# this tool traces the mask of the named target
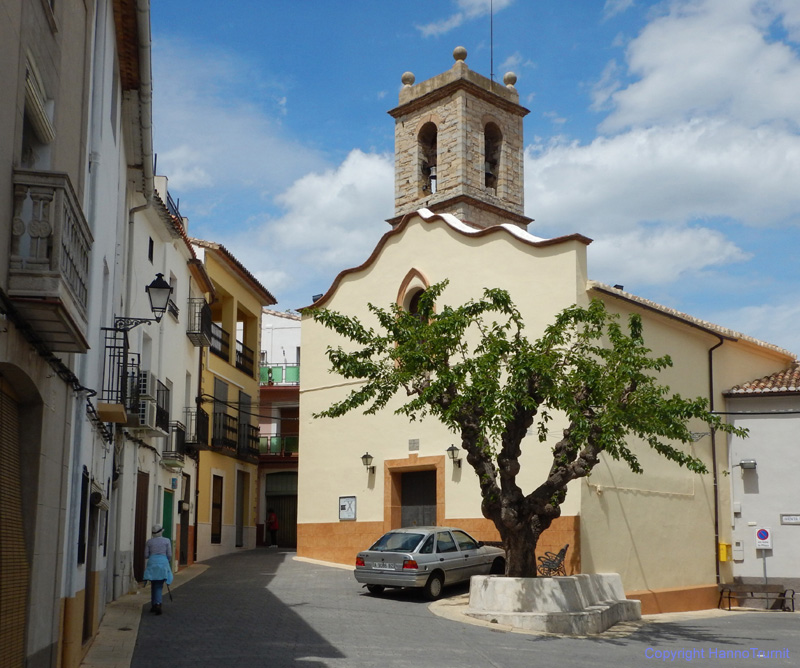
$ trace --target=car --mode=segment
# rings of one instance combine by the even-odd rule
[[[358,553],[354,570],[355,579],[366,586],[370,594],[379,595],[388,587],[421,587],[428,600],[435,600],[441,597],[443,586],[469,580],[472,575],[501,574],[505,573],[505,551],[476,540],[463,530],[451,527],[417,526],[392,530],[385,534],[367,550]]]

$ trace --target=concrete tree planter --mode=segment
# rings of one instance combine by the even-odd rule
[[[517,578],[497,576],[473,576],[471,580],[469,606],[465,614],[475,618],[528,630],[570,635],[584,635],[601,633],[620,621],[631,621],[641,619],[641,605],[639,601],[626,599],[619,574],[581,574],[561,577]]]

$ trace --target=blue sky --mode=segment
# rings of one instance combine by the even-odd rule
[[[521,103],[532,111],[524,120],[526,214],[535,219],[528,231],[545,238],[579,231],[595,240],[589,248],[589,277],[800,353],[800,270],[796,255],[800,230],[800,1],[792,0],[494,0],[493,54],[490,36],[489,0],[336,0],[252,1],[173,0],[152,3],[155,147],[159,173],[165,175],[193,234],[227,246],[279,300],[278,309],[299,308],[327,289],[338,271],[362,263],[388,226],[384,221],[393,215],[393,119],[385,113],[397,104],[401,73],[412,70],[418,83],[451,67],[454,46],[468,49],[467,65],[482,74],[516,72]]]

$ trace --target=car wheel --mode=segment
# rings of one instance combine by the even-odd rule
[[[432,573],[424,587],[424,595],[429,600],[436,600],[440,598],[442,594],[443,584],[443,577],[441,573]]]
[[[505,560],[501,557],[497,557],[493,562],[490,571],[490,575],[505,575]]]
[[[367,589],[369,593],[375,595],[379,595],[383,593],[385,588],[381,585],[367,585]]]

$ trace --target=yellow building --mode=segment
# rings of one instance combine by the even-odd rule
[[[259,447],[259,429],[258,425],[260,326],[262,308],[277,301],[229,251],[219,244],[193,239],[194,248],[213,283],[215,297],[211,304],[211,340],[202,360],[200,397],[202,402],[197,411],[198,422],[207,424],[208,445],[199,445],[198,488],[196,499],[197,517],[197,559],[202,560],[230,552],[239,548],[250,549],[256,546],[257,494]]]
[[[358,317],[367,327],[378,325],[366,304],[409,306],[429,285],[450,279],[441,301],[456,306],[478,296],[488,287],[506,288],[523,316],[529,338],[535,339],[563,308],[599,297],[613,313],[642,315],[646,343],[656,355],[671,354],[675,365],[659,378],[682,396],[706,396],[717,410],[724,410],[723,391],[736,384],[784,368],[793,356],[786,351],[693,318],[588,278],[587,249],[592,241],[578,234],[546,240],[530,235],[522,209],[522,118],[528,111],[519,105],[514,75],[506,75],[503,86],[468,70],[464,50],[456,49],[453,69],[415,86],[413,75],[404,74],[399,106],[390,112],[396,123],[396,210],[392,225],[363,265],[341,272],[315,305]],[[447,450],[458,439],[435,420],[410,421],[393,413],[403,397],[376,415],[367,417],[356,411],[338,419],[316,419],[312,416],[344,397],[355,385],[329,373],[325,349],[345,343],[335,334],[314,322],[306,311],[302,324],[303,365],[301,372],[300,431],[305,453],[299,469],[298,555],[348,564],[385,531],[415,522],[463,527],[480,540],[499,540],[495,526],[481,515],[478,476],[463,459],[460,466],[448,459]],[[719,520],[727,511],[726,486],[717,486],[717,471],[727,459],[727,439],[699,433],[692,453],[704,460],[713,474],[698,476],[633,443],[646,474],[632,474],[624,464],[604,458],[589,478],[572,482],[561,516],[541,537],[539,553],[568,545],[568,573],[619,572],[628,595],[642,599],[644,612],[714,607],[717,595],[716,581],[731,575],[717,559],[717,542],[729,542]],[[519,483],[527,494],[542,482],[552,460],[550,449],[533,434],[524,440]],[[365,452],[373,456],[372,469],[361,464]],[[553,444],[560,433],[557,418],[552,426]]]

